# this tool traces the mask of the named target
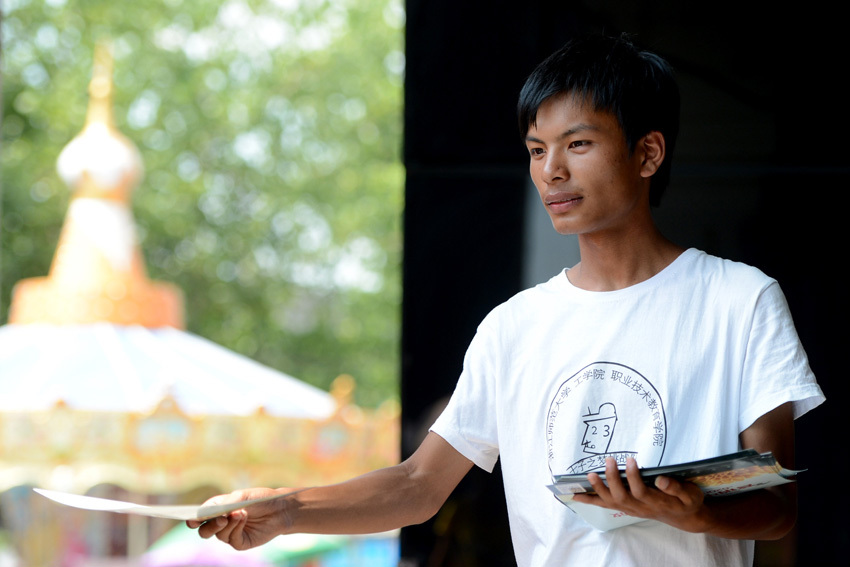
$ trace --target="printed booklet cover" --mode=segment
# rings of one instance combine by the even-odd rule
[[[680,464],[641,469],[641,475],[647,485],[653,485],[658,476],[664,476],[693,483],[700,487],[707,496],[725,496],[792,482],[799,471],[783,469],[770,452],[761,454],[752,449],[714,458]],[[643,520],[619,512],[573,502],[573,495],[579,493],[594,493],[586,474],[554,475],[554,484],[548,486],[558,499],[580,515],[586,521],[598,529],[605,531]],[[625,471],[621,470],[621,479],[626,483]],[[600,477],[605,481],[605,474],[600,472]]]

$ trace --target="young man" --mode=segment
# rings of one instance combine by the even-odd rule
[[[580,263],[495,308],[481,324],[466,356],[462,374],[450,403],[415,454],[404,463],[333,486],[308,489],[201,524],[202,537],[215,536],[239,549],[260,545],[278,534],[298,532],[344,533],[381,531],[430,519],[473,464],[488,470],[501,458],[514,547],[519,565],[751,565],[753,540],[778,538],[788,532],[797,517],[794,484],[723,499],[706,499],[695,485],[664,478],[649,488],[640,481],[637,468],[707,458],[746,448],[773,452],[785,467],[793,466],[793,419],[823,401],[777,284],[756,269],[681,248],[660,235],[649,212],[665,186],[678,123],[678,93],[668,65],[657,56],[636,50],[627,40],[596,37],[572,42],[538,66],[522,90],[519,106],[520,125],[530,156],[530,174],[558,233],[579,235]],[[604,507],[651,520],[603,533],[595,529],[554,498],[547,488],[554,474],[587,472],[599,495],[575,497],[579,505]],[[254,489],[219,498],[218,502],[235,501],[276,493],[268,489]],[[628,471],[626,487],[614,473],[618,465]],[[604,469],[612,480],[606,487],[595,473]]]

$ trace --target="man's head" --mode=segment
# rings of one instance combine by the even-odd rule
[[[552,97],[566,94],[585,100],[597,111],[610,113],[616,118],[624,134],[629,151],[633,151],[641,137],[652,131],[658,131],[665,137],[667,158],[652,178],[650,192],[650,203],[657,206],[669,181],[671,158],[679,126],[679,93],[669,64],[657,55],[639,50],[625,37],[613,38],[602,36],[592,36],[571,41],[540,64],[528,78],[520,94],[518,105],[518,116],[521,135],[524,141],[530,127],[536,124],[537,113],[541,104]]]

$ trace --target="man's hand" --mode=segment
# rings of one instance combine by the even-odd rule
[[[640,475],[637,464],[633,458],[627,459],[626,471],[627,485],[622,482],[616,462],[613,458],[606,458],[606,472],[607,487],[598,474],[590,473],[588,478],[597,495],[577,494],[573,497],[576,502],[595,505],[600,507],[619,511],[634,517],[658,520],[683,530],[693,532],[703,531],[704,527],[701,517],[704,507],[704,495],[696,485],[666,477],[658,477],[655,488],[646,486]]]
[[[287,502],[286,496],[252,505],[247,509],[236,510],[225,516],[221,516],[203,522],[190,520],[186,524],[192,529],[198,528],[201,537],[209,538],[214,536],[238,550],[246,550],[263,544],[284,532],[287,516],[286,508]],[[292,492],[287,489],[276,489],[257,488],[237,491],[230,494],[217,496],[207,501],[205,505],[216,505],[243,501]]]
[[[707,533],[720,537],[736,539],[778,539],[787,534],[793,526],[796,519],[796,483],[790,483],[732,496],[705,499],[700,489],[691,483],[677,481],[668,477],[659,477],[655,488],[645,486],[634,461],[630,459],[627,465],[627,488],[621,480],[613,459],[607,459],[606,464],[607,488],[597,474],[591,473],[587,476],[598,495],[575,495],[575,501],[620,511],[636,517],[653,518],[685,531]],[[739,435],[741,448],[752,448],[760,452],[771,451],[782,466],[794,468],[794,428],[792,403],[786,403],[763,415]]]

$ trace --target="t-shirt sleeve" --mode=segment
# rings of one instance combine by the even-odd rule
[[[745,358],[741,395],[741,407],[739,431],[743,431],[764,414],[787,402],[793,402],[795,419],[822,403],[825,398],[809,366],[807,356],[797,334],[785,297],[775,280],[763,289],[756,302]]]
[[[447,406],[431,428],[432,431],[442,437],[460,453],[484,470],[492,472],[499,455],[498,442],[497,410],[495,380],[495,365],[493,358],[499,352],[495,335],[486,319],[480,326],[465,355],[463,369],[453,394]]]

